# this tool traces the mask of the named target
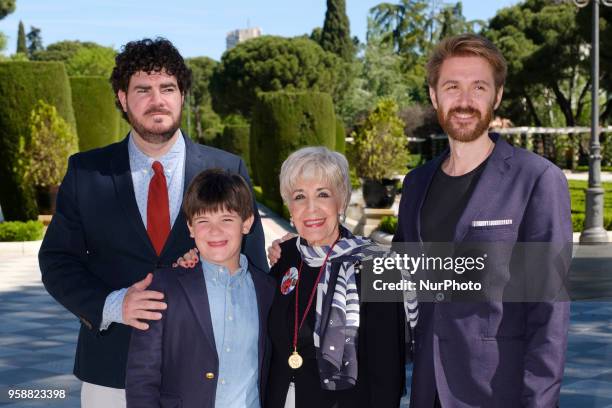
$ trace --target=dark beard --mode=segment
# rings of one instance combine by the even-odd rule
[[[459,107],[451,109],[446,116],[444,114],[441,109],[437,109],[437,116],[440,124],[443,129],[451,139],[461,142],[470,142],[475,140],[488,130],[493,114],[493,108],[492,106],[487,109],[484,118],[478,110],[471,107]],[[464,127],[457,128],[453,126],[451,119],[454,113],[463,114],[474,114],[478,119],[473,131],[469,131],[469,129]]]
[[[162,144],[171,139],[178,129],[179,129],[182,115],[182,110],[179,116],[179,120],[172,123],[168,130],[160,133],[150,131],[140,122],[133,116],[131,111],[128,106],[127,114],[129,122],[139,136],[147,142],[153,144]],[[162,112],[160,113],[170,114],[168,110],[151,109],[145,112],[145,115],[156,112]]]

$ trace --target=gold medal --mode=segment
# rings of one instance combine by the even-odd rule
[[[303,363],[303,358],[299,355],[297,351],[298,333],[302,326],[311,307],[316,291],[317,285],[320,280],[328,259],[335,245],[338,241],[338,238],[330,248],[320,268],[314,284],[307,304],[303,315],[301,321],[299,320],[298,311],[298,307],[299,303],[298,299],[299,295],[299,288],[301,272],[303,265],[303,259],[300,263],[300,266],[297,272],[295,287],[295,318],[294,323],[293,344],[294,352],[289,356],[288,361],[290,368],[295,369],[299,369]],[[290,291],[283,292],[283,287],[281,283],[281,291],[284,295]]]
[[[297,369],[301,367],[303,363],[303,359],[302,358],[298,353],[297,351],[294,351],[289,358],[288,361],[289,366],[293,369]]]

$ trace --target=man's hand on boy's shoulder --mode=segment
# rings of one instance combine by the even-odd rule
[[[172,267],[175,268],[179,266],[185,268],[194,268],[199,261],[198,250],[197,248],[193,248],[186,253],[182,256],[178,258],[176,262],[172,264]]]
[[[165,310],[167,306],[166,302],[161,301],[164,297],[163,293],[157,291],[147,290],[153,279],[153,274],[149,273],[144,279],[135,283],[129,287],[123,300],[122,309],[123,323],[140,330],[147,330],[150,325],[140,320],[160,320],[163,315],[156,310]]]

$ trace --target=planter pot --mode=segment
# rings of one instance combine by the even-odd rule
[[[363,197],[367,208],[389,208],[393,205],[397,192],[396,181],[391,179],[376,180],[368,179],[364,179],[362,185]]]
[[[56,208],[56,200],[59,187],[57,186],[52,186],[50,187],[41,187],[36,189],[36,196],[39,214],[44,215],[54,215]]]

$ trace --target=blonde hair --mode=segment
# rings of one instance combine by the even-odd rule
[[[469,33],[445,38],[434,49],[426,65],[427,76],[427,80],[430,87],[435,88],[439,78],[440,67],[447,58],[459,56],[475,56],[484,58],[492,66],[496,90],[504,85],[507,73],[507,64],[505,59],[498,48],[490,40],[478,35]]]
[[[350,199],[351,189],[347,159],[340,153],[332,151],[322,146],[302,148],[294,152],[283,162],[280,173],[280,189],[281,195],[285,203],[288,204],[290,200],[291,194],[295,189],[297,182],[310,179],[320,180],[331,187],[339,196],[342,210],[345,211]]]

